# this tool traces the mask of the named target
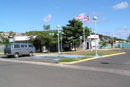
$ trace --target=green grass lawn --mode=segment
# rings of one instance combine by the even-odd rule
[[[64,52],[60,54],[69,55],[82,55],[87,57],[88,56],[94,56],[95,55],[95,51],[94,50],[92,51],[88,50],[90,51],[78,51]],[[119,51],[107,50],[98,50],[98,55],[100,56],[112,54],[117,53],[119,53]]]
[[[86,57],[80,58],[63,58],[57,61],[60,62],[70,62],[82,60],[87,59],[92,57],[89,56],[95,56],[95,50],[91,51],[92,50],[88,50],[86,51],[73,51],[63,52],[59,54],[60,53],[54,52],[40,53],[34,53],[37,55],[48,54],[52,54],[65,55],[81,55]],[[98,50],[98,55],[101,56],[108,55],[112,54],[119,53],[119,51],[109,50]]]
[[[68,58],[64,58],[58,61],[59,62],[70,62],[77,61],[85,59],[92,58],[89,56],[95,56],[95,51],[75,51],[71,52],[65,52],[61,54],[68,55],[82,55],[86,57],[80,58],[74,58],[76,59]],[[98,50],[98,55],[101,56],[108,55],[112,54],[119,53],[119,51],[107,50]]]
[[[58,61],[59,62],[70,62],[82,60],[90,58],[91,57],[86,57],[82,58],[65,58]]]

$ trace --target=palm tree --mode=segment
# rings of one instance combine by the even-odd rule
[[[50,30],[50,25],[43,25],[43,29],[46,30]]]
[[[130,40],[130,34],[128,37],[128,40]]]
[[[115,39],[111,38],[109,40],[110,45],[111,43],[111,47],[112,49],[115,42],[116,42]]]

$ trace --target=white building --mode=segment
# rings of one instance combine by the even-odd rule
[[[99,44],[100,38],[99,40],[99,35],[92,35],[88,36],[88,38],[86,40],[86,49],[95,49],[96,45],[97,47],[98,48],[99,48]],[[96,42],[95,40],[96,38]]]
[[[9,42],[27,42],[31,39],[33,38],[34,39],[37,37],[35,36],[16,36],[12,38],[9,38]]]

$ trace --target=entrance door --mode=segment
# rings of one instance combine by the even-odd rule
[[[87,42],[87,49],[89,49],[89,42]]]

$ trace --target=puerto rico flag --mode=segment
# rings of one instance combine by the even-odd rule
[[[89,16],[85,16],[87,17],[84,17],[83,21],[85,22],[89,21]]]

